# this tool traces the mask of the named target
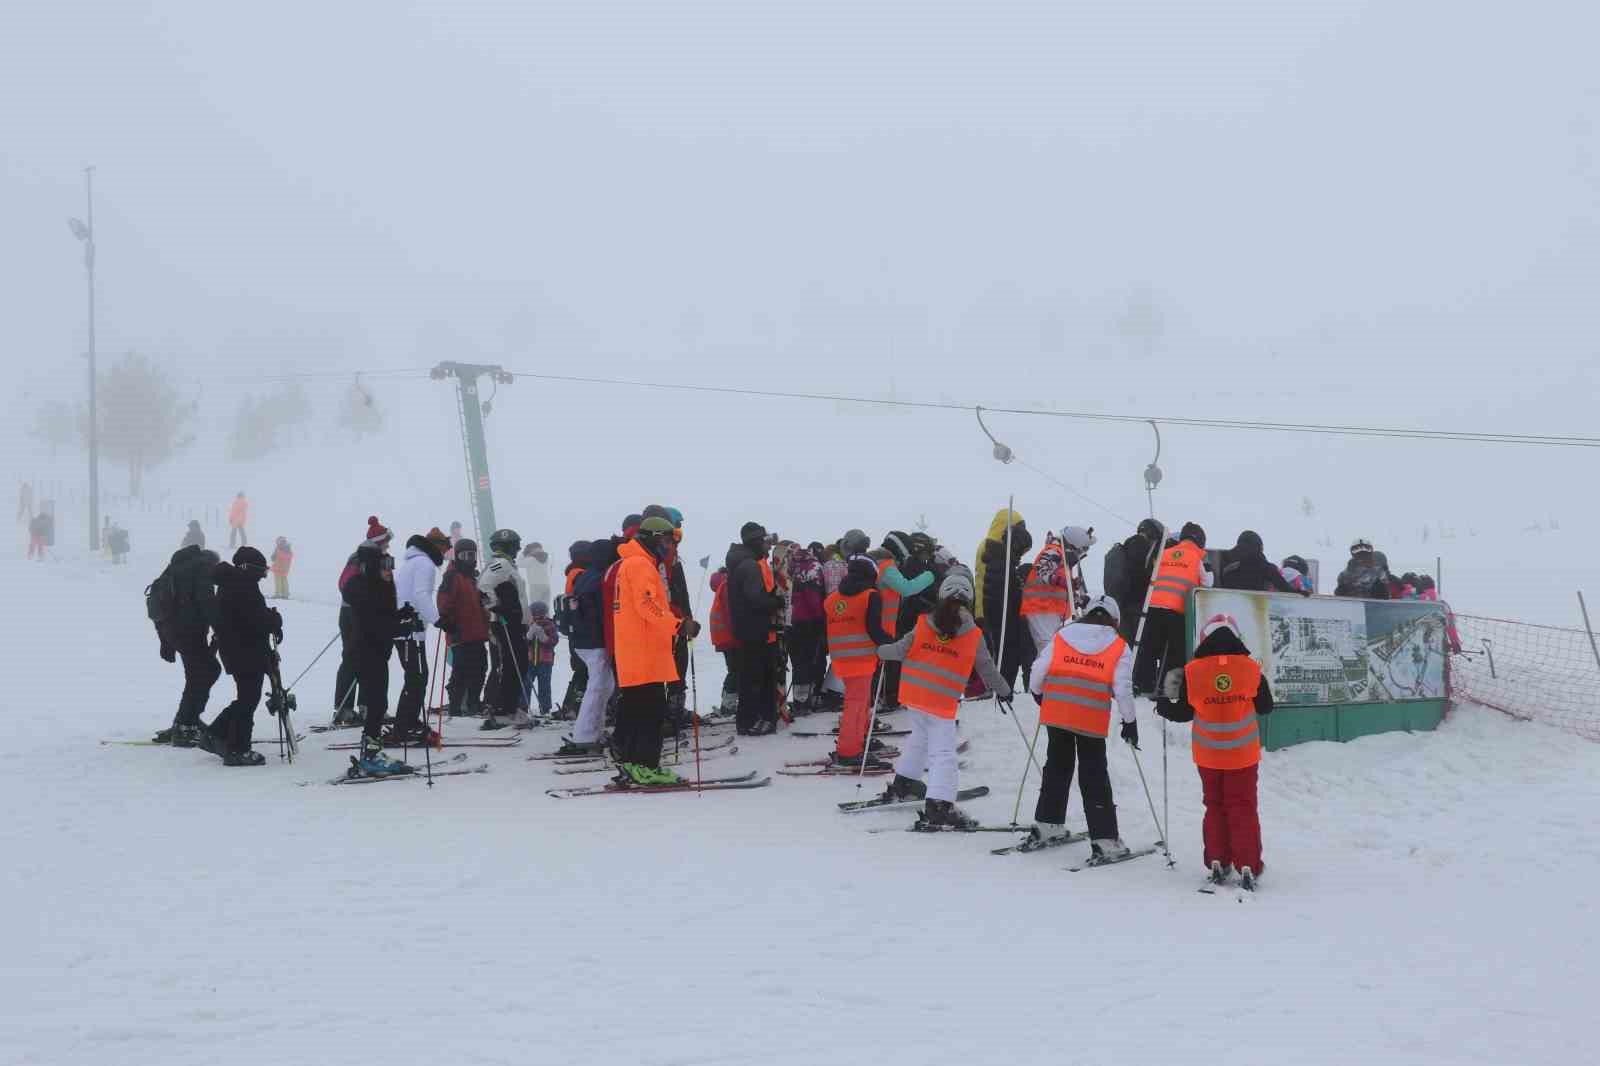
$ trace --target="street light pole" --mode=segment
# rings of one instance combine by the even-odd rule
[[[95,262],[96,254],[93,213],[93,165],[85,168],[86,183],[87,235],[84,239],[88,294],[88,338],[89,500],[89,544],[91,551],[99,551],[100,526],[98,480],[97,358],[96,350],[95,293]]]

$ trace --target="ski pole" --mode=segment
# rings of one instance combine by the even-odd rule
[[[699,722],[696,666],[692,642],[689,648],[689,664],[691,699],[691,722],[696,765],[696,778],[697,794],[701,794],[700,787],[702,781],[701,752],[698,727]]]
[[[1025,764],[1023,773],[1019,788],[1011,822],[1013,826],[1017,825],[1029,767]],[[1037,740],[1042,727],[1042,714],[1032,739],[1028,745],[1029,762],[1038,765],[1034,761],[1034,753]],[[1021,729],[1019,722],[1018,726],[1019,734]],[[1042,768],[1040,772],[1042,780]],[[1015,718],[1014,713],[1010,716]]]
[[[285,692],[291,691],[316,664],[331,647],[333,643],[339,639],[340,634],[336,632],[334,636],[330,639],[324,647],[311,662],[291,684],[285,688]]]
[[[1008,715],[1014,722],[1020,738],[1023,743],[1028,749],[1030,753],[1030,761],[1034,769],[1039,770],[1042,777],[1042,769],[1033,755],[1033,745],[1029,744],[1028,737],[1023,730],[1014,712],[1014,703],[1013,705],[1013,713]],[[1037,728],[1035,736],[1037,738]],[[1024,772],[1026,775],[1026,766]]]
[[[863,785],[877,713],[877,699],[887,667],[886,662],[880,660],[880,668],[874,679],[867,709],[869,717],[868,727],[860,758],[861,762],[856,788],[858,795]],[[841,715],[841,730],[844,720]]]
[[[1142,764],[1138,753],[1139,749],[1134,745],[1130,743],[1129,748],[1132,753],[1147,799],[1156,827],[1161,836],[1160,844],[1167,860],[1169,868],[1176,864],[1171,855],[1167,840],[1167,835],[1156,814],[1152,796],[1142,768]]]

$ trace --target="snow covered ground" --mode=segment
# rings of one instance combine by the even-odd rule
[[[1305,746],[1268,756],[1262,772],[1267,885],[1252,901],[1199,895],[1199,792],[1181,728],[1172,732],[1171,799],[1177,870],[1154,857],[1102,871],[1064,872],[1083,846],[1029,856],[991,857],[1005,837],[922,837],[865,830],[910,821],[904,814],[838,815],[832,804],[857,794],[852,781],[781,778],[757,792],[554,800],[542,791],[563,779],[523,756],[556,738],[539,732],[514,751],[482,751],[490,775],[347,789],[323,786],[345,759],[312,736],[298,764],[229,770],[202,752],[98,745],[101,737],[141,738],[170,720],[181,677],[159,658],[139,601],[144,569],[3,561],[0,574],[16,605],[5,633],[7,742],[0,750],[6,963],[0,983],[0,1063],[621,1063],[1576,1063],[1592,1061],[1593,992],[1600,984],[1593,888],[1600,880],[1600,745],[1463,707],[1437,733]],[[991,822],[1008,820],[1024,755],[1014,726],[983,704],[962,717],[973,746],[962,782],[995,789],[969,809]],[[288,603],[285,660],[291,678],[333,631],[332,607]],[[1112,762],[1124,837],[1137,846],[1156,836],[1129,753],[1118,749]],[[769,769],[827,746],[782,736],[740,741],[741,754],[707,770]],[[302,683],[300,724],[322,720],[334,665],[330,655]],[[1160,727],[1146,713],[1144,761],[1160,804]],[[717,660],[705,652],[700,703],[714,702]],[[224,677],[207,715],[229,699]]]

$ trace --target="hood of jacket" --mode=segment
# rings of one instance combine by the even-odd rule
[[[1200,658],[1227,655],[1250,655],[1250,651],[1239,636],[1229,627],[1223,627],[1216,630],[1204,639],[1196,648],[1193,658]]]
[[[989,540],[1003,541],[1005,537],[1008,514],[1011,520],[1010,524],[1015,525],[1024,522],[1023,515],[1014,509],[1002,509],[996,512],[985,538]]]
[[[1074,649],[1087,654],[1097,654],[1107,649],[1120,635],[1116,627],[1082,622],[1070,622],[1059,629],[1059,633]]]
[[[735,543],[730,545],[725,558],[726,569],[731,573],[737,569],[742,563],[755,560],[756,556],[753,551],[742,543]]]
[[[846,576],[840,581],[839,592],[846,596],[852,596],[877,587],[878,577],[877,569],[866,559],[859,557],[850,563]]]
[[[620,560],[625,560],[633,558],[640,558],[649,562],[653,566],[657,565],[660,561],[635,540],[628,540],[618,547],[618,555]]]
[[[437,545],[420,535],[414,535],[407,540],[404,558],[411,558],[417,555],[426,555],[436,567],[443,563],[443,554]]]
[[[1229,560],[1252,560],[1264,558],[1264,545],[1260,536],[1252,531],[1247,530],[1240,534],[1234,547],[1228,553]]]

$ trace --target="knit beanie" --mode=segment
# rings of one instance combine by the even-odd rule
[[[392,538],[392,531],[381,524],[377,516],[369,516],[366,542],[381,549],[387,546]]]

